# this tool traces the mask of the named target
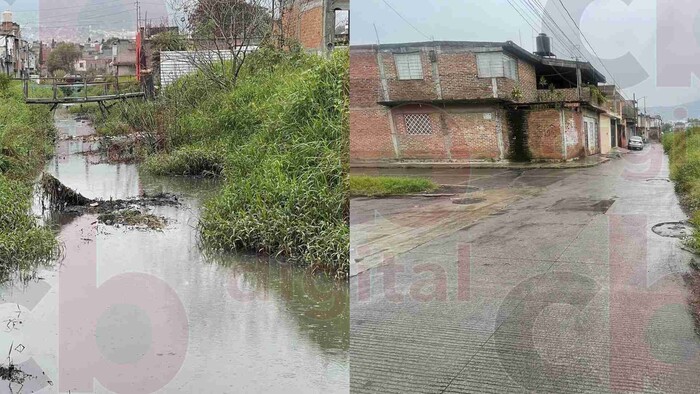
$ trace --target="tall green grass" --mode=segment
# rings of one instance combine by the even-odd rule
[[[680,195],[682,204],[690,211],[691,221],[696,228],[693,239],[690,241],[696,249],[700,250],[700,129],[697,128],[682,132],[666,133],[663,135],[662,142],[664,149],[669,156],[671,177],[675,183],[675,188]]]
[[[129,107],[103,122],[122,122],[129,130],[153,136],[155,143],[143,166],[146,171],[162,175],[219,176],[224,180],[221,192],[205,205],[200,225],[202,239],[207,246],[217,250],[249,250],[283,256],[294,263],[341,277],[348,274],[349,236],[348,169],[349,133],[348,108],[349,102],[348,51],[338,51],[328,58],[305,54],[299,51],[283,52],[262,48],[248,57],[239,78],[233,88],[224,89],[198,74],[184,77],[163,91],[155,102],[132,101]]]
[[[347,275],[349,264],[349,217],[347,163],[349,134],[348,111],[348,52],[335,52],[330,60],[317,57],[284,59],[290,64],[279,64],[272,72],[246,75],[233,91],[227,94],[214,122],[214,129],[221,130],[228,143],[229,154],[224,174],[227,181],[222,193],[207,204],[201,222],[202,240],[218,249],[249,249],[285,256],[293,261],[341,276]]]
[[[56,257],[57,245],[54,235],[49,229],[39,226],[31,214],[32,183],[44,162],[52,151],[55,132],[49,110],[44,107],[30,107],[23,103],[22,87],[19,83],[0,80],[0,281],[6,280],[10,275],[18,270],[28,269],[52,260]]]

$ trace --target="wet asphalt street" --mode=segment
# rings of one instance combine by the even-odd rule
[[[668,177],[668,163],[658,143],[597,167],[574,170],[413,170],[409,173],[430,177],[443,184],[460,184],[478,188],[464,196],[465,204],[454,204],[451,197],[429,198],[354,199],[351,204],[351,257],[353,261],[351,284],[351,393],[570,392],[697,392],[700,382],[700,341],[687,303],[688,293],[683,277],[694,257],[682,249],[680,239],[656,235],[651,228],[660,223],[686,220]],[[407,175],[409,170],[390,170],[394,175]]]

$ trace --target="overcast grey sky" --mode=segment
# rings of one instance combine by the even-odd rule
[[[669,54],[682,42],[695,55],[700,54],[698,40],[700,29],[700,0],[562,0],[563,5],[557,0],[353,0],[351,7],[351,44],[376,43],[378,34],[381,43],[439,40],[512,41],[531,51],[534,47],[534,38],[541,30],[555,36],[554,51],[561,58],[572,58],[571,52],[576,52],[569,40],[581,47],[584,57],[605,74],[615,76],[607,82],[617,81],[630,99],[635,92],[638,98],[646,96],[647,106],[674,106],[700,99],[697,76],[686,70],[700,70],[700,56],[675,57]],[[663,73],[657,73],[657,55],[665,65],[685,64],[681,71],[666,67],[658,67]],[[543,8],[555,22],[542,23]],[[598,56],[592,53],[582,36],[588,40]],[[661,76],[670,74],[673,84]],[[664,49],[657,53],[657,45]],[[568,17],[567,11],[572,14],[573,20]],[[514,9],[513,5],[519,10],[523,17]],[[573,21],[580,27],[581,35]],[[604,69],[598,55],[608,70]],[[678,78],[682,73],[687,78]]]
[[[136,31],[136,15],[135,0],[0,0],[0,11],[8,10],[13,12],[14,21],[20,23],[25,38],[47,40],[54,38],[60,40],[72,40],[85,39],[93,33],[116,33],[123,30],[135,36]],[[141,6],[141,20],[148,18],[150,23],[157,25],[163,20],[168,20],[169,16],[167,4],[169,0],[140,0]]]

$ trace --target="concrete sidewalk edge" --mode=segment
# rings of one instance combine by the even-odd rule
[[[486,169],[494,168],[511,169],[558,169],[587,168],[594,167],[610,161],[611,159],[607,157],[596,157],[596,160],[580,160],[564,162],[515,163],[513,162],[413,162],[409,161],[393,162],[384,162],[380,161],[372,162],[350,162],[350,168],[463,168]]]

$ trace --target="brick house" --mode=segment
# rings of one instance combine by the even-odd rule
[[[538,160],[567,160],[608,151],[612,145],[612,131],[621,121],[619,100],[609,100],[597,86],[606,78],[588,63],[571,61],[536,55],[510,42],[444,42],[431,42],[350,46],[350,79],[351,159],[353,163],[408,160],[447,161],[501,160],[528,157]],[[582,87],[577,89],[579,77]],[[602,130],[606,141],[602,143]]]

